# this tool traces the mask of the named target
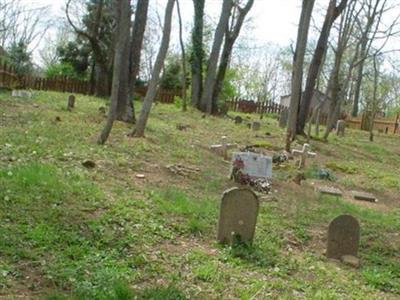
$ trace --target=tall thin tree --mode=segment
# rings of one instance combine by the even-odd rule
[[[223,83],[226,73],[234,44],[238,37],[246,16],[254,4],[254,0],[248,0],[245,6],[241,7],[239,4],[235,4],[235,9],[236,13],[232,17],[233,19],[230,26],[226,28],[224,44],[219,65],[212,98],[212,105],[211,112],[216,114],[217,110],[218,99],[222,90]]]
[[[212,111],[212,97],[216,80],[217,74],[217,68],[225,31],[229,23],[229,19],[233,5],[234,4],[232,0],[223,0],[221,15],[215,31],[213,43],[209,59],[207,64],[207,68],[203,91],[200,102],[200,110],[204,112],[211,113]]]
[[[191,84],[191,101],[193,106],[200,108],[200,100],[203,87],[203,63],[204,59],[203,40],[204,13],[205,0],[193,0],[194,10],[194,25],[192,35],[192,52],[191,73],[192,77]]]
[[[181,51],[182,76],[181,77],[182,97],[182,109],[183,111],[187,111],[187,91],[186,82],[187,78],[186,59],[186,53],[183,38],[183,27],[181,14],[179,2],[180,1],[176,0],[178,17],[179,29],[179,40]]]
[[[164,64],[168,49],[170,40],[171,26],[173,10],[175,0],[168,0],[165,13],[164,22],[163,33],[159,51],[154,65],[151,79],[149,83],[148,90],[145,97],[137,123],[132,135],[136,137],[143,137],[148,118],[150,113],[151,107],[156,96],[158,84],[159,84],[160,74]]]
[[[289,115],[287,131],[286,148],[287,151],[290,151],[291,140],[295,137],[296,132],[296,128],[298,109],[301,97],[303,73],[304,60],[306,49],[311,18],[315,0],[303,0],[301,14],[298,29],[295,53],[294,52],[291,86],[291,93]]]
[[[125,88],[124,93],[128,94],[128,86],[119,84],[124,80],[127,80],[129,70],[125,60],[126,58],[126,53],[127,45],[130,40],[125,37],[129,36],[131,11],[130,0],[117,0],[115,6],[115,13],[117,22],[115,54],[114,59],[113,75],[110,107],[106,123],[98,139],[98,144],[104,144],[108,138],[117,115],[117,111],[118,99],[122,91],[121,88]]]
[[[322,65],[322,61],[327,49],[328,45],[328,41],[330,33],[332,26],[335,21],[343,11],[347,4],[347,0],[341,0],[339,4],[340,5],[336,5],[337,0],[330,0],[325,18],[323,25],[311,63],[309,69],[305,89],[303,94],[302,94],[297,123],[297,127],[296,130],[298,134],[302,134],[308,117],[311,103],[313,96],[316,83],[319,72]]]

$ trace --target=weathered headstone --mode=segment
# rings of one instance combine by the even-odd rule
[[[284,128],[287,126],[289,114],[289,110],[287,109],[283,109],[280,114],[279,119],[279,127]]]
[[[315,157],[316,155],[317,154],[313,152],[309,152],[308,150],[310,147],[310,145],[308,144],[304,144],[302,150],[292,150],[292,155],[299,156],[300,156],[300,159],[298,168],[301,169],[305,167],[307,157]]]
[[[75,104],[75,96],[73,95],[71,95],[68,97],[67,110],[70,111],[74,108]]]
[[[377,202],[377,201],[376,197],[372,194],[366,192],[352,191],[351,194],[352,194],[354,199],[357,200],[373,202]]]
[[[344,120],[338,120],[337,123],[336,127],[337,135],[343,137],[344,137],[346,124]]]
[[[334,187],[322,186],[321,186],[316,188],[316,191],[321,194],[325,194],[333,196],[341,197],[343,193],[342,192],[340,189]]]
[[[217,240],[222,243],[231,243],[236,240],[243,242],[247,242],[251,243],[254,237],[257,218],[259,207],[259,201],[256,195],[251,190],[245,189],[233,188],[224,192],[222,197],[218,225]]]
[[[232,166],[240,168],[241,173],[247,175],[251,178],[255,179],[256,178],[272,178],[272,158],[264,155],[252,152],[234,152],[232,158]]]
[[[222,136],[221,139],[221,144],[212,145],[211,144],[210,149],[218,152],[223,156],[225,160],[228,160],[228,150],[233,148],[237,147],[237,144],[229,143],[227,143],[227,138],[226,136]]]
[[[252,124],[252,126],[251,126],[253,131],[257,131],[260,130],[261,126],[261,123],[256,121],[255,120]]]
[[[358,221],[354,217],[350,215],[342,215],[337,217],[329,223],[328,233],[327,256],[328,258],[341,259],[344,255],[349,255],[357,257],[360,235],[360,229]]]
[[[12,97],[19,97],[28,98],[32,98],[32,93],[28,91],[22,90],[13,90],[12,93]]]
[[[242,117],[240,116],[236,116],[234,119],[235,124],[241,124],[243,121]]]

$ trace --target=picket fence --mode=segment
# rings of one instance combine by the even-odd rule
[[[5,62],[0,63],[0,88],[17,89],[27,89],[49,91],[76,93],[88,95],[92,94],[91,91],[91,85],[89,81],[79,80],[70,78],[63,76],[57,76],[50,78],[26,75],[22,76],[18,76],[15,71],[15,69],[9,64]],[[158,89],[156,99],[156,101],[163,103],[172,103],[175,101],[175,97],[181,95],[181,90],[172,90]],[[143,98],[147,91],[147,86],[140,86],[135,88],[135,93]]]

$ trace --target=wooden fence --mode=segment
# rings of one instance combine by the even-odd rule
[[[271,113],[278,114],[281,118],[281,113],[288,109],[287,107],[271,101],[263,102],[259,102],[251,100],[237,99],[233,99],[226,102],[229,110],[236,111],[234,112],[255,113],[263,114],[266,113]],[[319,120],[319,125],[327,125],[328,115],[324,113],[320,113]],[[312,110],[309,115],[312,116]],[[289,116],[285,116],[286,119]],[[286,120],[284,123],[288,122]]]
[[[280,114],[283,109],[285,109],[285,107],[277,103],[270,101],[264,102],[260,102],[235,98],[231,100],[226,102],[227,105],[229,110],[232,110],[236,112],[253,113],[273,113]]]
[[[383,133],[389,134],[400,134],[400,114],[397,114],[397,116],[387,117],[375,117],[373,130]],[[369,131],[371,122],[371,113],[364,113],[359,116],[354,118],[350,118],[346,119],[346,123],[349,128]]]
[[[4,62],[0,64],[0,88],[19,89],[27,89],[62,92],[86,94],[85,95],[91,94],[91,86],[89,81],[78,80],[62,76],[58,76],[50,78],[46,78],[27,75],[18,77],[13,67]],[[158,89],[156,97],[156,101],[163,103],[174,103],[175,97],[181,95],[181,90],[170,90]],[[140,96],[144,97],[147,91],[147,86],[135,87],[135,93]]]

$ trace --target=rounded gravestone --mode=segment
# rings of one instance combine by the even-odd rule
[[[244,121],[243,120],[241,116],[237,116],[234,118],[235,124],[240,124]]]
[[[351,255],[357,257],[360,235],[360,227],[358,221],[353,216],[349,215],[342,215],[337,217],[329,223],[328,234],[327,257],[330,258],[340,259],[343,255]]]
[[[234,238],[239,238],[241,242],[252,242],[254,236],[259,206],[259,201],[256,195],[252,191],[248,189],[233,188],[224,192],[221,200],[220,213],[218,224],[217,240],[222,243],[232,243]]]

